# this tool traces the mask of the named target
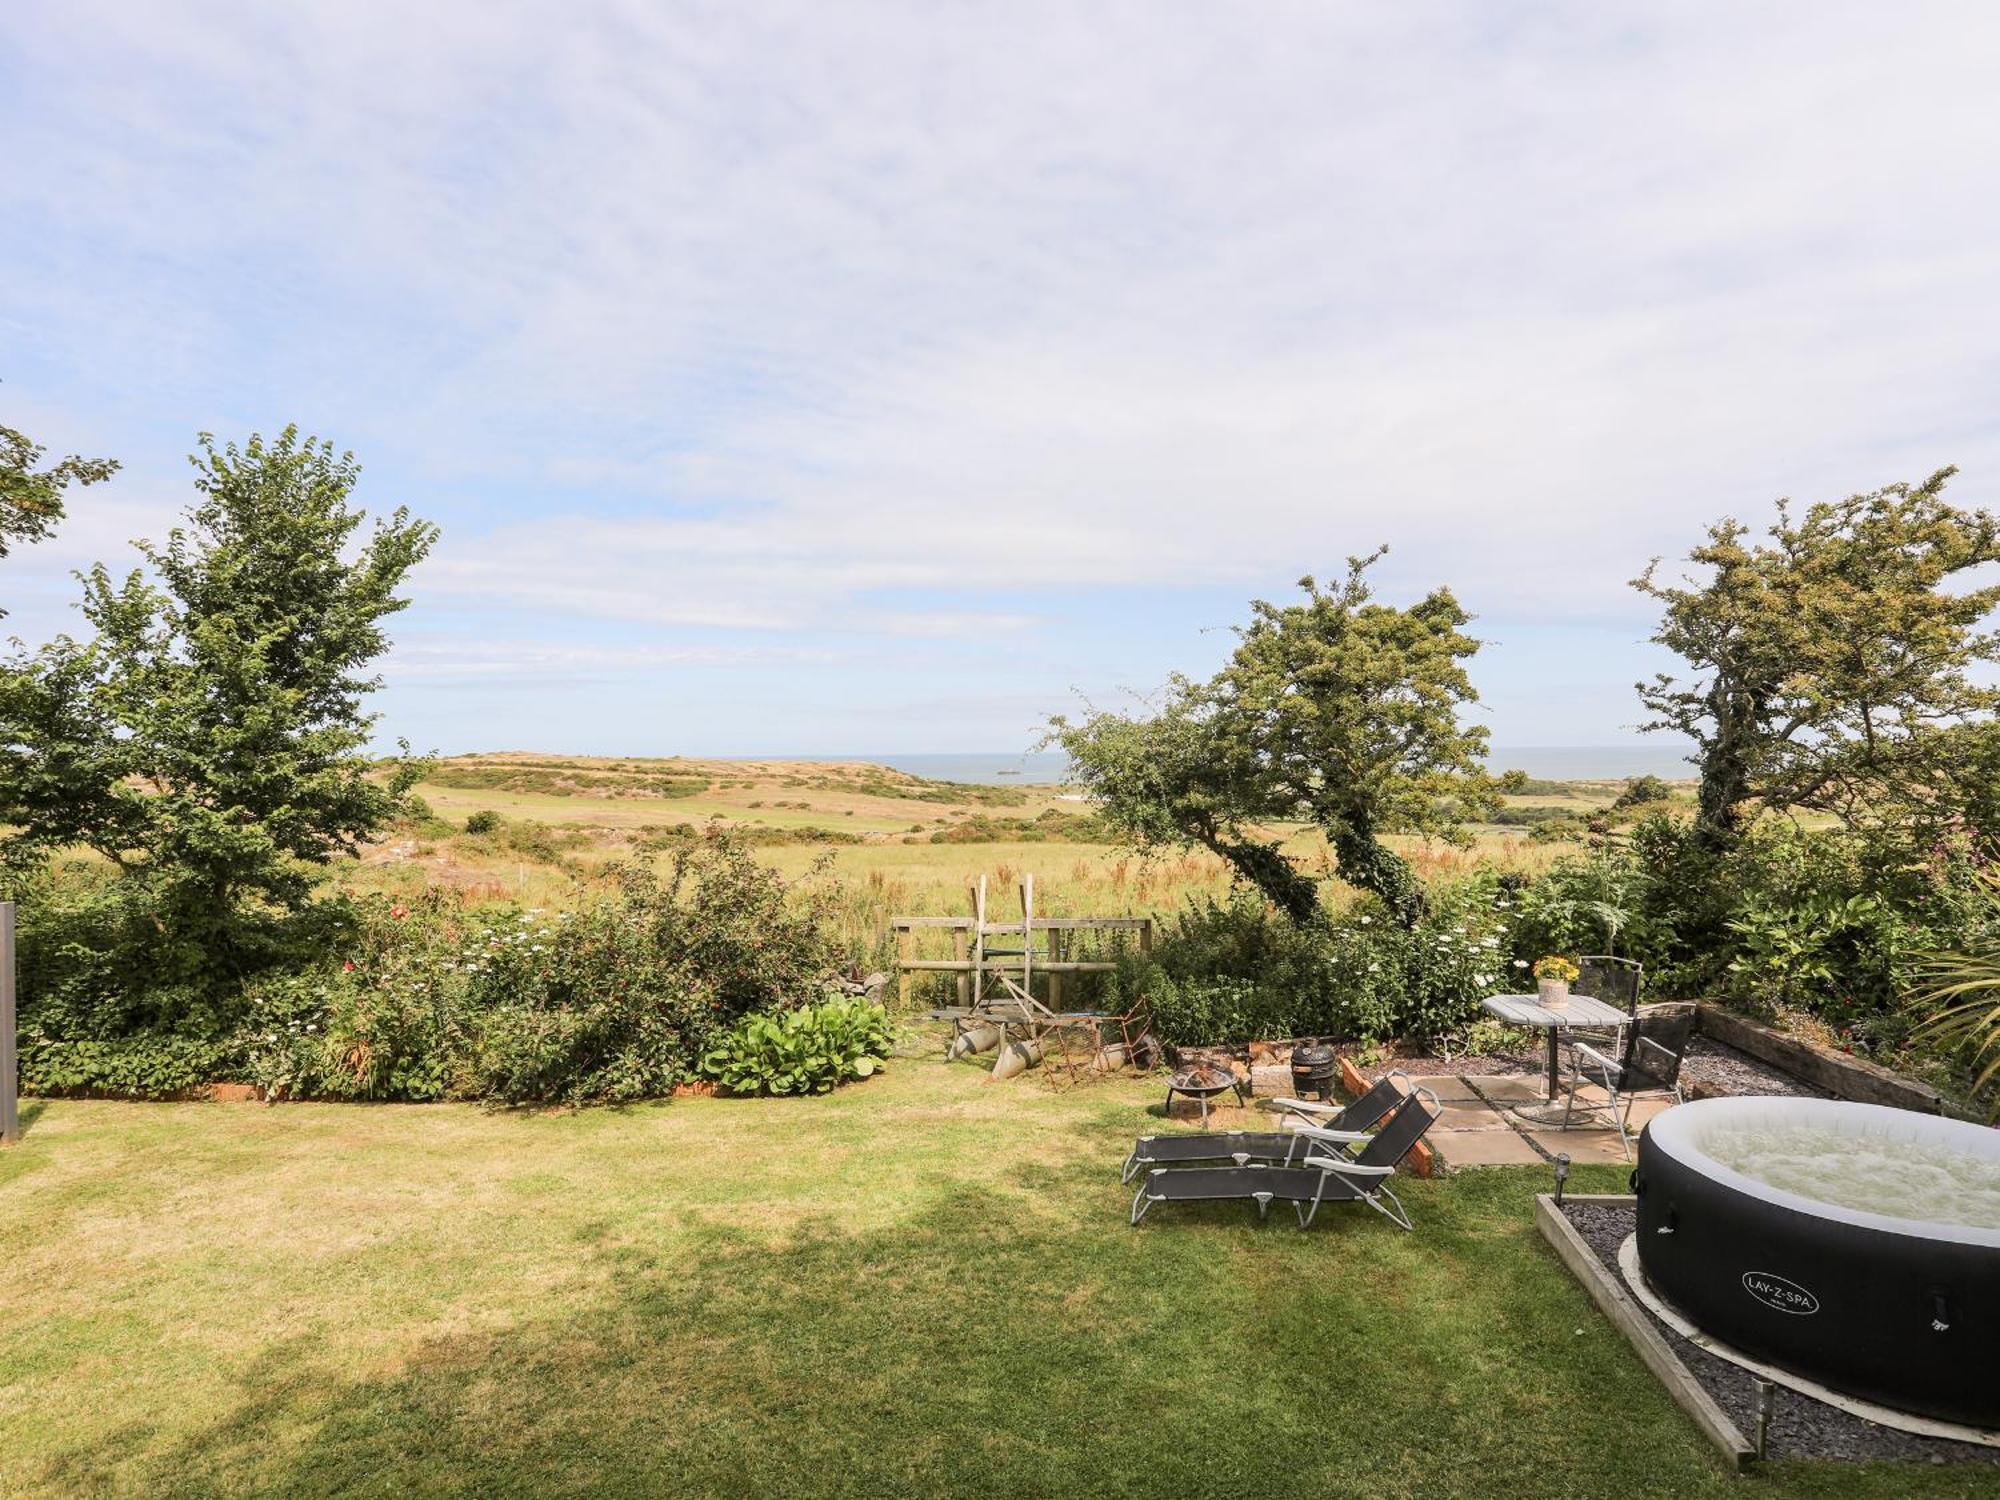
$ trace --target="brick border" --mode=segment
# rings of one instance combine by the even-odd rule
[[[1427,1179],[1444,1176],[1442,1157],[1427,1142],[1419,1141],[1411,1147],[1404,1159],[1414,1176]],[[1337,1059],[1342,1084],[1352,1098],[1358,1098],[1371,1087],[1371,1083],[1345,1054],[1340,1054]]]

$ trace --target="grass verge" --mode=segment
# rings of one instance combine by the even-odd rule
[[[455,1106],[169,1106],[33,1101],[25,1144],[0,1158],[8,1306],[0,1325],[0,1490],[10,1494],[1062,1495],[1675,1496],[1963,1496],[1987,1476],[1961,1470],[1787,1465],[1733,1479],[1542,1245],[1531,1224],[1540,1171],[1488,1171],[1408,1187],[1415,1235],[1355,1208],[1329,1210],[1310,1234],[1230,1206],[1155,1214],[1132,1231],[1115,1167],[1155,1096],[1151,1084],[1121,1081],[1062,1096],[925,1059],[900,1059],[879,1079],[815,1101],[690,1100],[622,1111],[529,1115]],[[1580,1172],[1577,1190],[1612,1190],[1622,1172]]]

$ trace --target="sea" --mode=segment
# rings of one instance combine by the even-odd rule
[[[1685,745],[1664,741],[1592,746],[1493,746],[1487,764],[1497,771],[1518,769],[1533,778],[1551,780],[1602,780],[1654,775],[1671,780],[1694,776]],[[869,753],[777,758],[854,761],[877,764],[929,779],[979,784],[1018,785],[1059,785],[1068,780],[1068,760],[1058,751],[1022,753],[980,752],[915,754]]]

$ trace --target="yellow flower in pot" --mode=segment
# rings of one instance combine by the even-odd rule
[[[1543,1005],[1559,1009],[1567,1004],[1570,984],[1580,976],[1580,970],[1576,963],[1563,955],[1550,955],[1537,960],[1531,969],[1538,982],[1538,998]]]

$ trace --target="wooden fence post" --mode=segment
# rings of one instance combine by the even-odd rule
[[[20,1133],[18,1099],[19,1076],[16,1025],[16,991],[15,926],[16,908],[13,902],[0,903],[0,1144],[13,1145],[18,1143]]]

